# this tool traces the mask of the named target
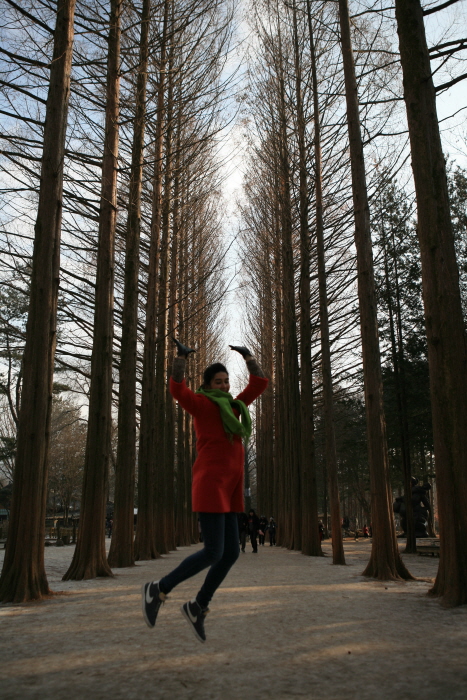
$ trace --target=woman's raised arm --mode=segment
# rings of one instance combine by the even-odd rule
[[[242,346],[235,346],[229,345],[230,348],[235,351],[242,355],[247,365],[250,374],[256,376],[264,378],[265,377],[264,373],[261,368],[257,361],[253,356],[251,352],[246,347]]]

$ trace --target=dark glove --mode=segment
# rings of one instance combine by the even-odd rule
[[[180,356],[187,358],[188,357],[190,353],[196,352],[195,350],[187,347],[182,344],[177,340],[174,338],[172,338],[177,347],[177,355]]]
[[[235,351],[241,354],[243,358],[250,356],[252,356],[252,353],[246,347],[242,346],[235,346],[229,345],[230,348]]]

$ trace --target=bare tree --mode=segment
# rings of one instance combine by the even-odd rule
[[[99,222],[93,349],[91,363],[91,379],[88,427],[79,534],[72,562],[62,580],[77,580],[112,575],[107,559],[105,548],[105,527],[107,484],[111,447],[112,411],[112,365],[115,234],[117,206],[117,188],[118,126],[120,70],[120,18],[123,0],[111,0],[110,9],[107,76],[106,115],[105,139],[102,166],[101,199]]]
[[[10,529],[0,583],[0,601],[22,602],[41,598],[50,593],[44,567],[45,514],[47,491],[47,471],[54,363],[60,258],[60,236],[61,232],[63,169],[73,39],[75,0],[65,0],[58,6],[54,39],[54,49],[50,72],[50,81],[46,108],[39,202],[35,229],[29,309],[23,365],[23,387],[18,429],[18,447],[16,456],[14,480],[15,484],[11,513]]]
[[[125,283],[122,316],[122,331],[119,381],[118,445],[117,449],[114,524],[111,544],[108,560],[110,566],[121,567],[134,565],[134,504],[137,428],[136,406],[138,305],[138,287],[140,244],[141,205],[146,107],[146,94],[149,42],[150,0],[144,0],[142,10],[139,62],[135,92],[135,112],[127,223],[125,255]]]
[[[399,554],[392,514],[387,452],[376,306],[370,225],[363,147],[360,125],[357,88],[350,32],[350,24],[347,0],[339,0],[339,10],[343,61],[345,81],[355,223],[355,242],[357,253],[359,302],[365,389],[365,400],[371,485],[373,538],[371,558],[363,574],[383,580],[389,579],[411,578]]]
[[[404,99],[406,104],[418,214],[417,231],[421,250],[423,293],[427,338],[436,469],[441,543],[438,575],[431,591],[433,595],[441,596],[444,606],[455,606],[467,603],[467,553],[465,545],[467,534],[467,343],[463,317],[447,183],[445,163],[440,140],[435,95],[426,40],[422,9],[419,0],[395,1],[401,61],[404,79]]]
[[[323,405],[325,440],[325,460],[329,483],[329,488],[331,511],[333,564],[345,564],[339,502],[337,458],[334,425],[334,405],[331,358],[325,255],[323,211],[322,166],[320,115],[318,93],[317,71],[311,11],[310,0],[307,0],[307,14],[310,46],[314,115],[314,145],[315,167],[316,247],[318,268],[321,346],[321,360],[323,384]]]

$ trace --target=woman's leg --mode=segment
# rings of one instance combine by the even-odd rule
[[[179,566],[159,581],[159,588],[163,593],[168,594],[174,587],[208,567],[214,565],[222,560],[224,553],[225,523],[225,513],[199,513],[199,519],[204,545],[203,549],[198,551],[184,559]],[[237,548],[238,546],[238,534],[237,536]]]
[[[223,513],[224,523],[223,531],[224,543],[222,558],[212,565],[200,590],[195,599],[203,611],[207,609],[212,598],[215,592],[226,576],[228,572],[239,556],[239,544],[238,519],[236,513]]]

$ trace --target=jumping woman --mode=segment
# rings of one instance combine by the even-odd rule
[[[247,407],[266,389],[268,382],[255,359],[246,347],[229,346],[245,359],[250,375],[249,384],[235,399],[231,396],[228,371],[223,364],[217,362],[206,369],[203,376],[203,386],[195,393],[186,386],[184,375],[187,356],[194,351],[175,340],[178,355],[174,358],[170,387],[171,395],[194,419],[198,456],[193,466],[192,491],[192,508],[198,515],[204,545],[202,549],[189,556],[176,568],[158,581],[145,583],[142,588],[142,607],[145,620],[149,627],[154,628],[159,610],[168,595],[177,585],[209,567],[205,580],[195,598],[183,604],[180,610],[199,641],[204,643],[206,639],[204,624],[212,597],[239,556],[239,537],[237,513],[243,512],[244,464],[243,439],[250,437],[251,421]]]

